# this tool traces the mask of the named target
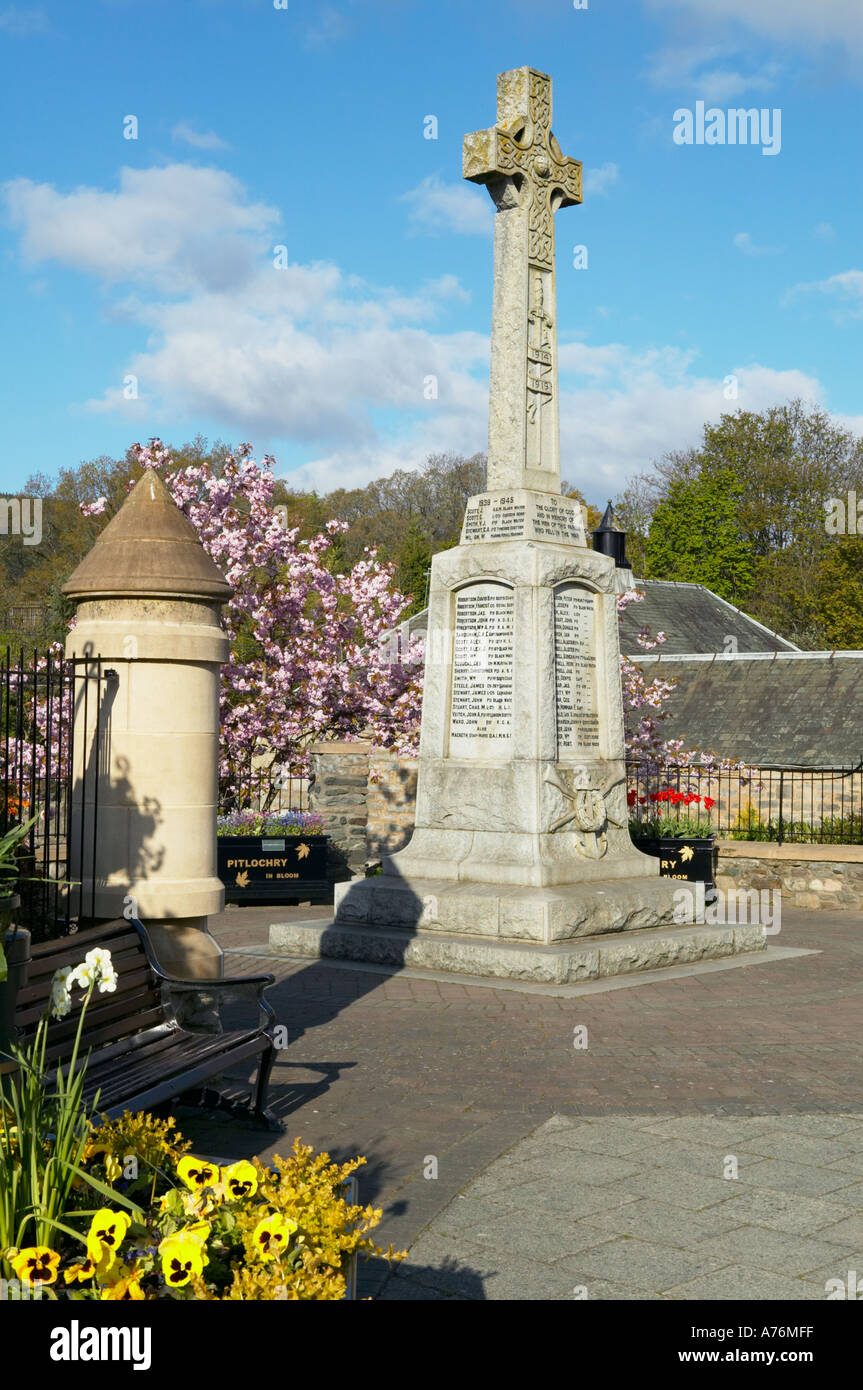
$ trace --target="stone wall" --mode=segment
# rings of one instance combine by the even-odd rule
[[[762,842],[719,841],[719,861],[716,884],[720,889],[745,888],[781,890],[783,905],[811,909],[863,910],[863,846],[808,844],[774,844]]]
[[[341,881],[363,872],[367,857],[366,841],[367,807],[370,744],[366,742],[331,742],[313,744],[310,750],[310,770],[309,809],[322,817],[326,832],[331,838],[328,870],[332,881]]]
[[[367,846],[369,859],[376,860],[383,854],[393,853],[404,847],[410,839],[414,829],[418,759],[411,757],[403,757],[383,752],[374,752],[369,759],[369,782],[367,806]]]

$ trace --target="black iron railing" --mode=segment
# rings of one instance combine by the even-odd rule
[[[67,934],[82,916],[94,916],[95,862],[100,774],[98,736],[94,750],[76,758],[75,737],[96,723],[107,678],[99,657],[65,657],[57,647],[41,653],[7,650],[0,660],[0,834],[35,817],[18,853],[20,907],[16,918],[39,941]],[[88,893],[83,889],[83,865],[92,865]]]
[[[305,811],[308,807],[309,775],[300,768],[294,768],[262,755],[241,766],[233,778],[227,779],[231,790],[220,794],[220,811],[251,810],[276,814],[285,811]]]
[[[627,761],[627,798],[631,816],[643,821],[661,819],[703,823],[713,833],[726,838],[757,841],[863,844],[863,762],[843,767],[788,766],[764,765],[756,769],[714,771],[699,767],[658,770],[653,764]]]

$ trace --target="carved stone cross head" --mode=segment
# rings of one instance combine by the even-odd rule
[[[464,136],[463,174],[466,179],[487,185],[495,202],[508,197],[514,187],[521,203],[529,208],[530,234],[528,255],[531,264],[550,271],[554,255],[553,214],[560,207],[582,203],[582,163],[563,154],[551,128],[552,101],[550,76],[525,66],[499,74],[497,87],[498,115],[496,126]]]

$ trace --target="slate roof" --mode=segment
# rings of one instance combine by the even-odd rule
[[[863,651],[700,657],[639,657],[638,662],[648,680],[658,675],[678,682],[666,704],[671,716],[661,725],[664,738],[682,738],[687,747],[708,750],[759,765],[830,767],[857,765],[863,756]]]
[[[655,632],[664,631],[669,639],[661,646],[664,655],[691,653],[720,653],[729,651],[728,637],[735,637],[737,652],[798,651],[795,645],[774,633],[702,585],[635,579],[635,587],[644,594],[644,600],[629,605],[622,616],[620,629],[621,651],[639,659],[642,651],[636,640],[638,631],[648,626]]]

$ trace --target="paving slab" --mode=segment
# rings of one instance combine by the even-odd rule
[[[794,1276],[806,1274],[832,1260],[847,1261],[848,1246],[833,1245],[821,1238],[810,1235],[795,1235],[757,1226],[741,1226],[729,1232],[696,1242],[697,1252],[712,1257],[720,1263],[745,1265]]]
[[[181,1112],[179,1119],[198,1151],[232,1158],[285,1151],[296,1137],[341,1159],[363,1153],[359,1195],[384,1210],[378,1238],[410,1251],[398,1273],[375,1261],[361,1268],[360,1291],[385,1299],[478,1300],[500,1298],[571,1300],[581,1281],[596,1298],[825,1298],[824,1281],[863,1265],[858,1236],[863,1208],[863,1041],[858,1040],[863,968],[859,913],[784,911],[780,942],[786,954],[749,963],[629,977],[624,988],[545,987],[458,981],[330,963],[266,959],[267,927],[287,910],[231,909],[213,923],[231,975],[270,969],[277,978],[269,996],[290,1040],[274,1068],[271,1102],[286,1128],[283,1138],[268,1135],[221,1113]],[[713,1165],[729,1153],[738,1157],[739,1178],[727,1181]],[[297,920],[330,916],[331,909],[298,907]],[[507,1282],[523,1261],[536,1279]],[[796,1279],[782,1258],[786,1251],[795,1268],[813,1265]],[[567,1248],[589,1237],[598,1243],[573,1254]],[[231,1086],[248,1086],[248,1072],[228,1077]],[[586,1048],[573,1046],[580,1030],[586,1030]],[[764,1235],[729,1238],[752,1227]],[[763,1269],[766,1249],[777,1268]],[[807,1247],[782,1245],[782,1235]]]
[[[761,1188],[742,1192],[722,1205],[721,1209],[735,1225],[755,1225],[792,1234],[820,1234],[845,1221],[853,1221],[858,1218],[848,1215],[848,1209],[831,1196],[825,1199],[809,1198],[797,1192],[777,1191]]]
[[[729,1265],[720,1270],[685,1282],[665,1290],[665,1297],[670,1300],[743,1301],[778,1301],[782,1302],[810,1300],[816,1296],[803,1280],[795,1281],[780,1274],[749,1266]]]
[[[685,1221],[681,1221],[681,1210],[673,1204],[642,1198],[610,1210],[606,1208],[582,1217],[582,1225],[622,1236],[635,1237],[679,1248],[687,1248],[693,1244],[736,1228],[741,1222],[740,1215],[729,1210],[734,1203],[723,1203],[700,1211],[696,1214],[688,1211]]]

